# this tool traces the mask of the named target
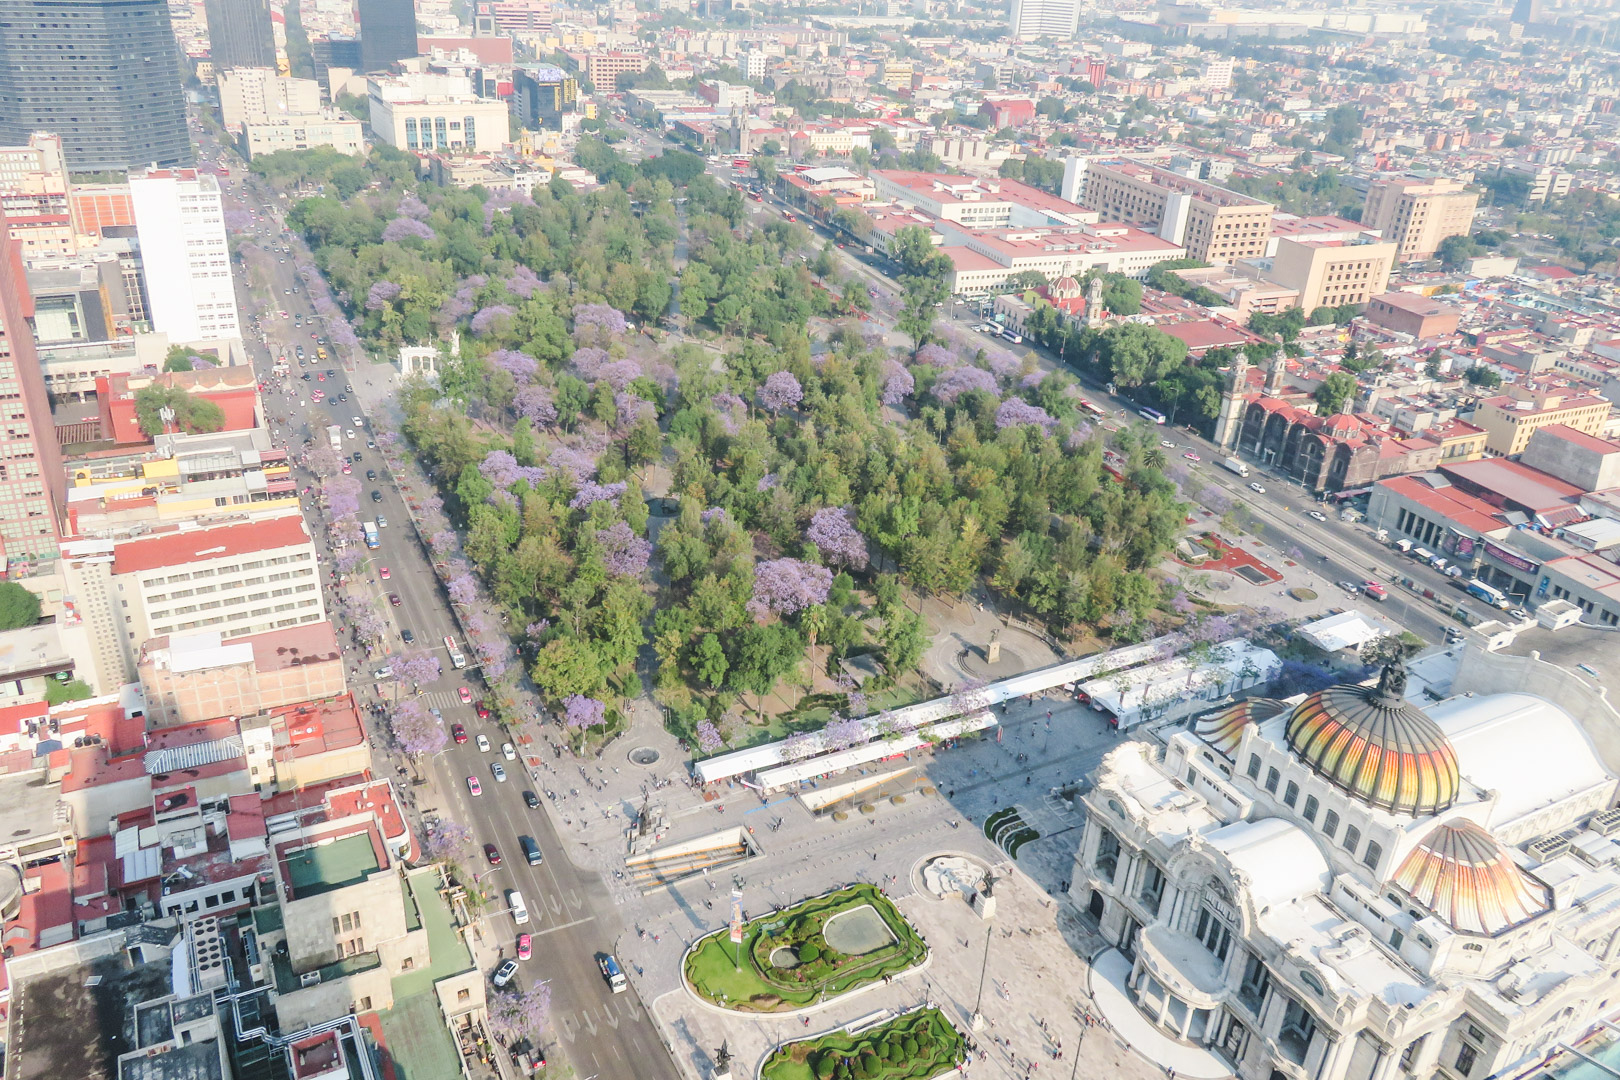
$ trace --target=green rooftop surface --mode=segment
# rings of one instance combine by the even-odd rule
[[[428,935],[430,964],[393,978],[394,1008],[378,1014],[398,1080],[432,1080],[457,1075],[460,1067],[455,1047],[446,1025],[433,986],[439,980],[472,968],[472,956],[456,931],[450,909],[436,890],[437,874],[421,873],[408,876],[406,902],[408,924],[424,927]]]
[[[307,848],[285,859],[287,877],[291,884],[295,898],[301,899],[358,884],[380,869],[369,834],[362,833]]]

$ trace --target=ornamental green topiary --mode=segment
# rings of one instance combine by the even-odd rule
[[[797,953],[798,960],[801,965],[813,963],[821,957],[821,953],[814,942],[808,941],[799,946]]]
[[[914,1059],[918,1053],[918,1042],[914,1037],[907,1035],[902,1042],[902,1047],[905,1054],[908,1059]]]
[[[831,1080],[838,1062],[837,1055],[832,1051],[824,1051],[816,1057],[813,1066],[813,1071],[818,1080]]]

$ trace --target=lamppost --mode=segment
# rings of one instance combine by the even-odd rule
[[[974,1009],[970,1021],[971,1030],[980,1031],[986,1025],[981,1010],[983,990],[987,971],[989,946],[994,926],[987,926],[984,954],[981,966],[981,975]]]

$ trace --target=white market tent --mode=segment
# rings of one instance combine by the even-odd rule
[[[1021,696],[1044,692],[1051,688],[1090,679],[1100,674],[1161,660],[1174,639],[1166,637],[1021,674],[986,685],[976,696],[975,705],[984,709]],[[705,784],[758,773],[789,763],[784,740],[723,754],[696,763],[693,770],[700,782]],[[916,729],[957,714],[960,707],[951,695],[897,709],[886,715],[889,723],[899,729]],[[862,719],[869,741],[882,741],[884,717],[872,716]],[[818,733],[814,733],[810,758],[829,752]],[[812,776],[832,770],[819,766],[807,774]]]

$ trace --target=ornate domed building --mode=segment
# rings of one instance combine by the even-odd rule
[[[1405,671],[1393,665],[1373,684],[1334,686],[1289,702],[1255,698],[1209,714],[1170,734],[1163,748],[1135,741],[1112,750],[1093,777],[1071,891],[1115,949],[1098,958],[1092,972],[1169,1038],[1200,1046],[1245,1080],[1485,1080],[1529,1071],[1562,1043],[1581,1038],[1620,1006],[1620,813],[1612,808],[1619,784],[1573,716],[1549,700],[1522,693],[1454,696],[1424,709],[1407,700]]]

